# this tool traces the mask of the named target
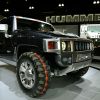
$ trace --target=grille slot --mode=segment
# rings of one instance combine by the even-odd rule
[[[90,50],[90,43],[89,42],[79,41],[74,41],[74,49],[75,51],[79,51]]]

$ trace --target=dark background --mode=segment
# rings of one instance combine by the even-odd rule
[[[80,14],[84,14],[86,15],[91,14],[95,14],[100,13],[100,1],[98,0],[0,0],[0,15],[3,16],[10,16],[14,15],[28,17],[34,18],[38,19],[43,20],[45,21],[46,16],[59,15],[66,15],[70,14],[71,15]],[[57,25],[54,27],[60,31],[63,31],[75,33],[75,34],[80,35],[80,25],[78,22],[77,25],[72,26],[72,25]],[[63,4],[65,6],[60,6],[59,8],[59,4]],[[33,7],[33,9],[29,9],[29,7]],[[96,49],[97,51],[95,52],[99,52],[100,48],[98,50]],[[94,21],[93,23],[95,23]]]
[[[57,15],[70,14],[74,15],[72,14],[83,14],[96,13],[100,13],[100,4],[93,4],[94,1],[98,2],[97,1],[99,0],[0,0],[0,15],[7,16],[13,15],[17,15],[29,17],[43,19],[43,16],[50,15]],[[60,4],[64,4],[64,6],[62,7],[57,6]],[[30,6],[32,6],[35,8],[33,9],[29,9]],[[9,11],[5,12],[5,9],[9,9]]]

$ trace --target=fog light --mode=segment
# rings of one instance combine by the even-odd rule
[[[72,60],[72,58],[70,57],[63,57],[62,59],[62,63],[68,65],[66,64],[71,64]]]
[[[68,60],[69,59],[64,57],[62,60],[63,62],[67,62]]]
[[[68,59],[68,64],[71,64],[72,62],[72,58],[70,56]]]

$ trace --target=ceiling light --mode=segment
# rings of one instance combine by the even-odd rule
[[[97,1],[97,5],[98,3],[99,5],[100,1]]]
[[[63,5],[60,4],[57,6],[61,7]]]
[[[34,9],[33,5],[31,8]]]
[[[62,5],[63,6],[64,6],[63,2]]]
[[[7,12],[9,12],[9,9],[7,9]]]
[[[34,9],[34,6],[29,6],[30,11],[31,10]]]
[[[61,7],[64,7],[64,3],[61,3],[57,6]]]
[[[9,12],[9,9],[4,9],[4,12]]]
[[[28,8],[31,9],[31,6]]]
[[[96,4],[98,2],[94,1],[93,0],[93,4]]]

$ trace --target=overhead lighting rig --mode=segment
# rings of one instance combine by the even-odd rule
[[[94,6],[95,5],[100,4],[100,1],[99,0],[95,1],[97,0],[93,1]]]
[[[64,7],[64,3],[59,3],[58,6],[60,7]]]
[[[4,12],[9,12],[9,9],[4,9]]]
[[[29,9],[32,10],[34,9],[34,6],[29,6]]]

